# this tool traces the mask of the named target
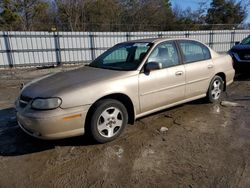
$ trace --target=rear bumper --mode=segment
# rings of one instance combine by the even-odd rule
[[[83,106],[85,107],[80,107],[68,109],[57,109],[53,110],[45,111],[25,110],[21,110],[17,108],[17,120],[19,125],[23,131],[32,136],[37,138],[44,139],[58,139],[76,136],[83,135],[85,131],[84,132],[85,121],[87,113],[89,106]],[[34,111],[31,114],[30,111]]]

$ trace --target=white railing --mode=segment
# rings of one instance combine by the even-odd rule
[[[162,37],[177,38],[190,38],[199,40],[205,43],[218,52],[226,52],[233,46],[236,41],[240,41],[250,34],[250,30],[207,30],[205,31],[186,31],[142,32],[21,32],[15,31],[17,32],[0,31],[0,67],[6,67],[37,66],[54,65],[78,63],[82,63],[91,61],[107,49],[112,46],[120,42],[144,38],[158,38]]]

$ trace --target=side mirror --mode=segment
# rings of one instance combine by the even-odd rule
[[[240,42],[238,41],[236,41],[235,44],[236,45],[240,44]]]
[[[162,68],[162,63],[156,62],[149,62],[147,63],[146,63],[145,67],[145,71],[148,72],[152,71],[153,70],[157,70]]]

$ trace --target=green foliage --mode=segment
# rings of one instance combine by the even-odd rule
[[[45,29],[47,25],[46,22],[49,18],[47,11],[50,5],[46,2],[41,0],[3,0],[0,4],[0,27],[4,30],[28,30],[41,29],[41,30]]]
[[[86,29],[94,31],[99,30],[114,30],[118,22],[119,23],[120,23],[121,15],[121,10],[119,6],[115,1],[111,0],[97,0],[89,2],[88,2],[85,7],[85,21],[89,24],[86,24]],[[108,8],[103,8],[105,7],[110,7]]]
[[[18,30],[19,28],[19,26],[18,26],[21,20],[21,19],[15,8],[15,6],[13,6],[13,2],[10,0],[3,0],[0,4],[0,10],[1,8],[0,17],[0,28],[2,28],[2,30]]]
[[[213,0],[211,3],[209,10],[208,8],[208,13],[206,17],[206,21],[208,24],[216,24],[214,26],[211,26],[211,28],[215,29],[219,26],[217,24],[230,24],[229,26],[225,26],[225,28],[232,29],[232,24],[236,24],[235,25],[242,23],[246,17],[246,11],[244,7],[242,6],[241,2],[237,2],[234,0]]]

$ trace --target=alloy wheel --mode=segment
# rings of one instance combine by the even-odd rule
[[[217,80],[214,80],[211,92],[212,97],[214,100],[218,100],[219,99],[222,92],[222,84],[220,80],[219,79],[215,79]]]
[[[110,138],[116,135],[119,131],[123,124],[123,117],[122,113],[118,108],[114,107],[109,107],[102,112],[98,119],[97,124],[98,133],[105,137]]]

